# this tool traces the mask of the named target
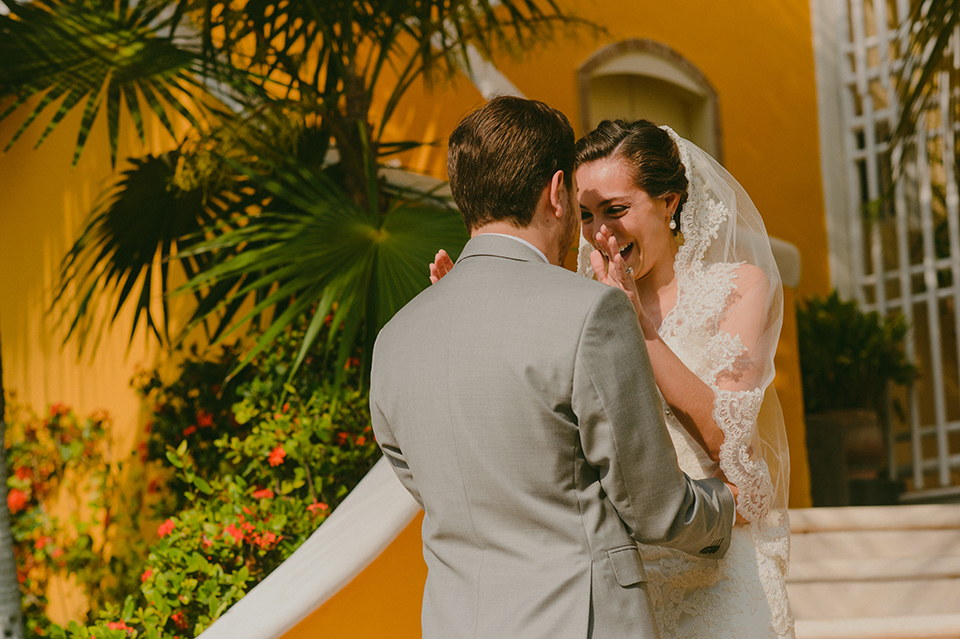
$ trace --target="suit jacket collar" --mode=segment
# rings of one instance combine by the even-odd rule
[[[482,256],[497,257],[519,261],[535,262],[547,264],[537,252],[523,243],[510,238],[491,234],[482,234],[470,239],[465,246],[457,262],[471,257]]]

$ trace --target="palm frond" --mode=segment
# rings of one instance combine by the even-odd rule
[[[960,116],[960,104],[955,95],[960,85],[960,46],[955,33],[960,25],[960,4],[953,0],[924,0],[915,3],[901,27],[901,32],[905,34],[904,54],[897,80],[897,86],[900,109],[892,138],[892,144],[904,144],[909,148],[918,122],[922,120],[922,114],[940,101],[938,95],[944,81],[951,86],[951,110],[954,117]]]
[[[162,18],[157,5],[149,2],[116,4],[111,0],[36,0],[28,3],[10,2],[10,15],[0,15],[0,96],[14,98],[14,106],[0,116],[0,120],[31,98],[40,97],[39,101],[6,145],[7,150],[21,137],[31,123],[62,96],[66,96],[50,119],[37,144],[41,144],[71,110],[83,103],[83,116],[73,160],[77,162],[88,138],[90,129],[102,107],[106,104],[112,163],[116,162],[118,123],[123,103],[135,123],[139,135],[143,141],[142,111],[146,109],[155,112],[173,138],[177,135],[170,117],[174,112],[195,127],[199,127],[201,118],[209,117],[215,108],[204,86],[196,78],[205,70],[200,55],[181,42],[162,32],[170,27],[170,20]],[[222,70],[222,77],[234,75]]]
[[[396,194],[384,215],[377,215],[356,203],[325,172],[309,171],[291,164],[273,166],[268,176],[256,173],[244,166],[236,165],[259,189],[273,195],[267,209],[211,240],[185,252],[185,257],[229,249],[231,254],[191,280],[182,288],[208,298],[204,293],[222,281],[245,283],[219,301],[218,307],[258,292],[262,295],[245,317],[236,320],[223,336],[282,301],[286,308],[277,312],[241,366],[267,347],[294,319],[309,311],[315,315],[300,352],[297,367],[318,333],[319,322],[330,315],[333,328],[327,348],[334,349],[334,339],[340,335],[339,347],[327,354],[337,359],[338,371],[359,349],[364,366],[368,366],[376,333],[394,313],[430,283],[426,267],[441,246],[456,254],[468,238],[457,210],[426,194]],[[208,304],[192,318],[192,326],[204,320],[216,307]]]
[[[124,171],[115,186],[102,196],[77,240],[62,262],[52,309],[67,326],[66,340],[76,335],[81,353],[91,336],[98,338],[105,324],[97,321],[101,300],[109,299],[113,307],[108,321],[111,325],[129,299],[134,305],[131,340],[141,320],[161,343],[170,341],[166,297],[169,286],[168,260],[180,250],[199,242],[198,234],[213,221],[209,202],[205,204],[201,191],[183,192],[170,187],[179,153],[173,153],[130,160],[132,167]],[[153,287],[156,278],[160,283],[161,315],[151,307],[155,303]],[[199,263],[184,264],[194,272],[202,270],[206,256],[198,256]]]

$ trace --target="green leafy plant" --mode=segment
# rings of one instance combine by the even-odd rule
[[[101,413],[82,419],[72,410],[60,404],[53,405],[45,416],[40,417],[16,402],[11,402],[6,444],[10,470],[7,498],[17,561],[17,577],[21,587],[26,632],[31,636],[42,635],[51,627],[45,613],[48,587],[52,578],[72,576],[81,584],[92,610],[97,611],[109,600],[124,596],[136,587],[133,576],[138,570],[146,546],[139,534],[139,506],[141,495],[123,490],[124,465],[112,459],[107,417]]]
[[[836,290],[825,298],[814,296],[797,305],[797,327],[805,413],[816,413],[838,409],[853,408],[880,409],[889,383],[904,385],[911,383],[917,377],[917,369],[907,358],[904,349],[908,326],[901,314],[883,318],[876,312],[863,313],[855,301],[842,301]]]

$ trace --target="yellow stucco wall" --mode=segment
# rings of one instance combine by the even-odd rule
[[[776,361],[776,386],[784,412],[791,449],[791,507],[806,507],[810,502],[795,317],[792,311],[796,298],[829,290],[825,223],[820,176],[815,83],[809,4],[806,0],[714,2],[695,0],[638,3],[630,0],[561,0],[561,6],[575,7],[579,14],[608,27],[609,37],[559,38],[520,62],[501,57],[496,65],[523,94],[562,109],[578,127],[577,67],[602,46],[629,38],[651,38],[668,45],[700,69],[718,92],[725,165],[747,190],[761,212],[770,233],[798,246],[802,260],[802,278],[797,291],[786,289],[784,324]],[[420,593],[425,576],[419,547],[409,541],[419,529],[419,519],[383,554],[392,569],[385,572],[376,562],[352,584],[286,635],[284,639],[323,635],[357,639],[380,636],[419,637],[419,618],[405,614],[371,624],[364,611],[382,605],[393,611],[395,604],[410,605],[410,592]],[[437,147],[420,149],[403,158],[408,165],[444,178],[445,139],[461,117],[483,102],[480,94],[462,77],[448,85],[437,85],[429,92],[412,91],[390,131],[399,139],[436,139]]]
[[[121,315],[113,332],[106,332],[96,354],[79,358],[75,342],[61,347],[65,330],[55,330],[56,318],[48,315],[60,262],[72,245],[82,225],[111,176],[104,117],[97,122],[77,167],[70,166],[82,112],[75,109],[39,148],[33,149],[43,127],[36,124],[6,153],[0,156],[0,341],[2,345],[4,384],[7,390],[16,393],[19,400],[41,411],[50,403],[62,402],[85,414],[105,408],[114,420],[118,449],[130,449],[140,406],[129,381],[138,367],[154,367],[160,360],[156,344],[146,340],[143,331],[128,349],[130,315]],[[0,141],[5,145],[27,113],[21,109],[19,116],[0,123]],[[148,144],[155,149],[172,146],[169,136],[148,125]],[[144,149],[127,135],[121,135],[119,156],[144,154]]]
[[[770,0],[638,2],[631,0],[560,0],[560,4],[607,27],[610,33],[602,37],[557,35],[556,41],[529,53],[520,63],[504,56],[495,61],[502,72],[528,97],[544,100],[567,113],[576,128],[579,124],[576,68],[602,46],[629,38],[651,38],[668,45],[700,69],[718,93],[725,165],[747,189],[762,213],[770,233],[799,246],[804,268],[797,296],[826,292],[829,287],[825,226],[819,170],[816,101],[808,0]],[[102,119],[92,134],[78,168],[69,167],[80,114],[75,112],[38,150],[31,149],[40,131],[37,127],[0,160],[0,334],[6,387],[35,408],[62,401],[85,413],[106,407],[114,417],[121,447],[132,445],[140,405],[128,383],[137,366],[152,367],[161,360],[156,347],[140,338],[127,350],[128,317],[122,317],[95,356],[78,361],[73,346],[62,351],[50,318],[45,316],[57,267],[111,173]],[[287,636],[291,638],[310,635],[351,637],[418,636],[418,598],[425,575],[418,540],[419,525],[415,521],[390,549],[349,587]],[[414,88],[401,104],[390,131],[396,139],[436,140],[439,145],[415,150],[403,158],[408,165],[444,178],[446,138],[459,119],[482,102],[480,94],[463,76],[450,84],[440,83],[429,92]],[[793,312],[794,291],[787,291],[784,330],[777,360],[777,386],[787,423],[793,458],[791,506],[810,505]],[[399,611],[394,617],[357,620],[368,610],[389,604]],[[167,135],[153,127],[150,134],[151,149],[159,150],[172,144]],[[122,134],[120,156],[141,154],[138,144]],[[6,142],[19,122],[0,122],[0,142]]]

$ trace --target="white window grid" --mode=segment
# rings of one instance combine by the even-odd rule
[[[922,378],[901,398],[905,411],[890,410],[887,432],[890,479],[908,479],[908,498],[960,493],[960,326],[960,203],[952,151],[959,124],[951,117],[949,82],[940,81],[939,102],[926,110],[917,125],[916,158],[906,164],[891,193],[883,193],[892,166],[900,160],[901,147],[889,148],[888,139],[898,112],[894,75],[899,69],[909,27],[903,19],[910,11],[910,0],[839,0],[838,34],[844,162],[847,175],[847,228],[853,293],[865,311],[876,310],[882,315],[902,312],[908,323],[907,356],[920,365]],[[953,65],[960,69],[960,33],[953,34]],[[873,218],[863,212],[872,202]]]

